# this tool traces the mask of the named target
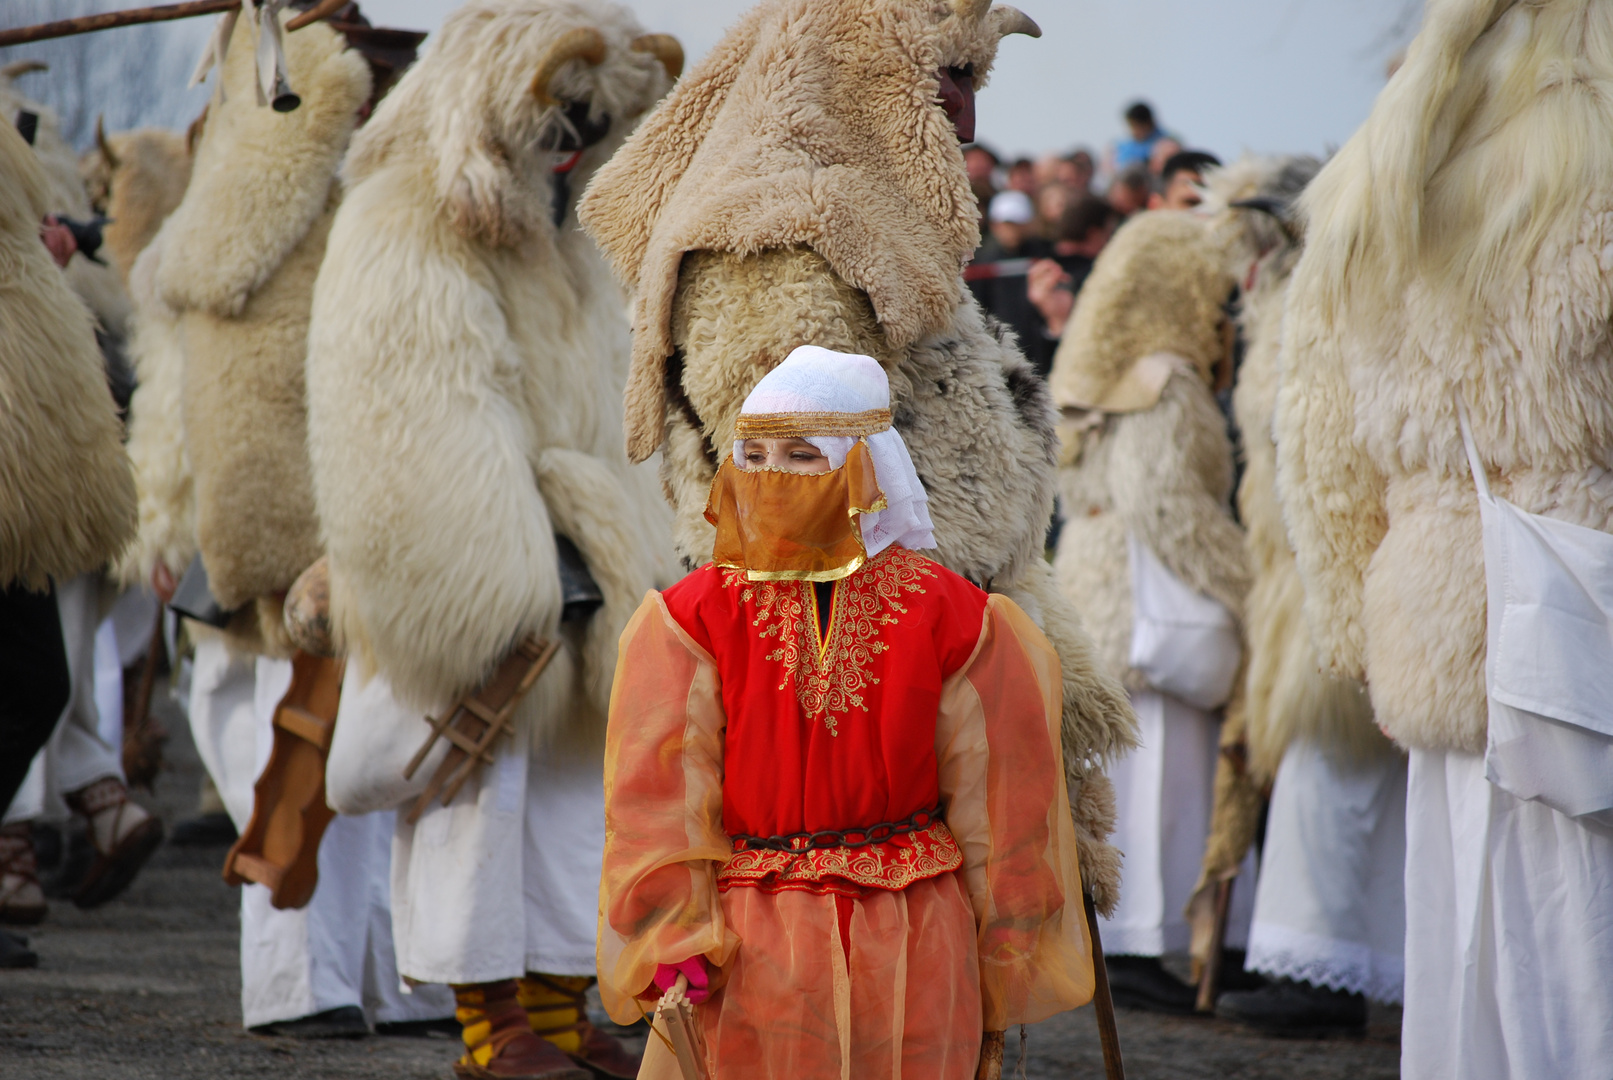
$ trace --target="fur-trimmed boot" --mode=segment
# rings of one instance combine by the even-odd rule
[[[638,1074],[642,1058],[630,1052],[616,1039],[592,1025],[586,1012],[586,993],[597,980],[589,976],[559,976],[530,972],[519,981],[519,1000],[526,1013],[532,1032],[547,1040],[596,1074],[618,1080],[630,1080]]]
[[[532,1032],[526,1013],[518,999],[517,981],[513,979],[487,983],[455,985],[456,1017],[461,1025],[466,1052],[453,1066],[458,1080],[593,1080],[590,1072],[579,1067],[557,1047]]]

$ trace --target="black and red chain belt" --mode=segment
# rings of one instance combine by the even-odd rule
[[[766,837],[738,834],[731,838],[733,851],[760,850],[795,852],[842,847],[853,848],[886,842],[894,837],[924,830],[942,821],[942,805],[932,809],[919,811],[900,821],[847,830],[823,830]]]

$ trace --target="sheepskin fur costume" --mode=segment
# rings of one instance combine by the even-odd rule
[[[1613,530],[1613,203],[1613,53],[1613,7],[1587,0],[1526,3],[1507,0],[1431,0],[1420,33],[1368,119],[1306,190],[1307,242],[1287,299],[1277,412],[1279,488],[1306,595],[1306,612],[1321,660],[1340,675],[1366,677],[1378,721],[1399,744],[1480,753],[1485,748],[1485,576],[1477,502],[1458,427],[1455,395],[1465,398],[1494,493],[1528,511],[1600,530]]]
[[[225,609],[243,608],[240,630],[250,645],[254,621],[264,650],[288,652],[276,597],[321,553],[306,448],[304,369],[312,290],[340,193],[337,170],[372,86],[369,65],[337,32],[322,23],[285,35],[289,79],[303,97],[299,109],[283,114],[256,103],[253,21],[240,20],[197,151],[191,183],[155,242],[157,294],[178,317],[184,360],[182,403],[186,450],[194,478],[196,536],[214,595]],[[151,343],[143,343],[140,356],[151,356]]]
[[[106,258],[127,284],[136,258],[148,245],[165,219],[179,206],[189,182],[192,164],[189,140],[185,134],[153,127],[112,134],[80,158],[80,171],[92,205],[111,219],[103,231]]]
[[[721,447],[729,446],[742,401],[762,375],[802,344],[874,356],[889,375],[894,416],[929,496],[940,562],[984,586],[1013,596],[1046,630],[1064,662],[1066,764],[1086,883],[1104,911],[1118,894],[1118,855],[1103,843],[1113,824],[1112,791],[1099,769],[1103,760],[1133,743],[1133,718],[1121,688],[1099,670],[1075,614],[1060,595],[1041,551],[1053,493],[1054,426],[1045,388],[1005,332],[986,323],[958,273],[978,241],[978,216],[954,130],[937,100],[939,69],[969,67],[982,85],[1003,35],[1030,25],[1019,12],[973,0],[768,0],[744,17],[653,114],[590,186],[580,215],[621,276],[635,289],[633,367],[625,398],[628,452],[637,461],[663,449],[663,482],[676,510],[678,547],[690,566],[709,559],[713,533],[701,514]]]
[[[17,80],[32,73],[49,69],[44,62],[24,60],[0,67],[0,120],[14,128],[20,111],[32,111],[38,118],[33,147],[46,176],[48,188],[47,211],[86,222],[94,212],[79,172],[77,155],[61,135],[58,117],[53,109],[29,98],[17,84]],[[68,283],[90,308],[101,328],[115,339],[124,338],[133,307],[116,270],[76,254],[65,269]]]
[[[530,85],[551,50],[597,33],[604,53],[597,65],[573,51],[546,86],[559,102],[587,103],[586,128],[609,121],[605,136],[585,149],[569,174],[579,186],[618,148],[633,124],[670,86],[661,61],[632,45],[644,33],[626,8],[575,0],[473,0],[453,14],[356,138],[344,174],[349,186],[316,287],[309,349],[310,443],[315,489],[330,563],[332,624],[352,663],[384,673],[400,700],[433,711],[480,683],[525,634],[561,635],[566,647],[520,707],[538,742],[581,734],[601,745],[618,636],[647,590],[676,580],[669,521],[651,466],[630,467],[623,449],[620,406],[631,349],[625,297],[568,206],[557,228],[554,171],[573,155],[550,147],[574,127],[564,107],[540,103]],[[605,597],[583,629],[562,628],[556,532],[575,542]]]
[[[1223,306],[1233,286],[1201,219],[1181,212],[1159,211],[1140,215],[1119,229],[1093,266],[1056,355],[1050,379],[1055,402],[1072,410],[1088,403],[1085,392],[1071,401],[1072,389],[1111,386],[1141,357],[1167,352],[1185,360],[1183,369],[1170,374],[1155,405],[1138,411],[1095,415],[1087,431],[1068,430],[1060,480],[1065,518],[1056,565],[1061,588],[1081,613],[1109,670],[1136,690],[1147,686],[1143,676],[1129,667],[1132,606],[1126,535],[1136,535],[1185,585],[1219,602],[1240,621],[1249,578],[1242,531],[1231,517],[1232,447],[1209,383],[1225,349]]]
[[[63,580],[97,569],[118,554],[135,529],[135,495],[132,475],[121,444],[122,430],[108,389],[89,311],[70,289],[39,238],[39,224],[51,206],[48,178],[35,153],[10,124],[0,124],[0,585],[45,589],[52,577]]]
[[[1388,752],[1389,744],[1375,726],[1365,689],[1358,681],[1326,673],[1320,668],[1303,615],[1304,591],[1283,522],[1276,487],[1277,455],[1272,426],[1278,387],[1283,301],[1302,248],[1295,202],[1321,165],[1314,157],[1246,158],[1209,176],[1204,213],[1210,216],[1213,237],[1226,254],[1226,269],[1244,283],[1237,319],[1247,346],[1232,399],[1246,464],[1237,495],[1253,579],[1246,605],[1247,667],[1242,701],[1250,768],[1258,784],[1269,788],[1286,748],[1295,736],[1309,738],[1345,761],[1364,762]],[[1243,200],[1263,200],[1266,210],[1230,205]]]

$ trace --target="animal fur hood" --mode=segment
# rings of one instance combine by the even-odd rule
[[[1213,367],[1223,358],[1222,309],[1235,283],[1222,266],[1202,218],[1173,210],[1140,214],[1120,228],[1098,258],[1079,295],[1070,324],[1059,345],[1049,380],[1055,404],[1061,408],[1088,408],[1110,394],[1142,358],[1166,352],[1185,359],[1206,383],[1213,380]],[[1157,402],[1161,381],[1144,407]]]
[[[1249,579],[1241,531],[1231,518],[1232,448],[1210,387],[1211,374],[1223,353],[1222,306],[1232,286],[1202,219],[1173,211],[1142,214],[1124,226],[1097,259],[1058,351],[1050,380],[1056,400],[1085,407],[1133,370],[1139,359],[1161,353],[1175,354],[1191,366],[1163,369],[1151,405],[1111,413],[1085,412],[1079,425],[1067,424],[1060,480],[1066,524],[1060,537],[1057,567],[1064,593],[1080,611],[1111,671],[1138,690],[1147,684],[1129,665],[1132,615],[1127,535],[1136,536],[1187,586],[1218,601],[1239,619]]]
[[[626,7],[569,0],[473,0],[454,13],[356,137],[346,173],[349,185],[316,286],[308,339],[309,449],[322,532],[330,563],[332,624],[355,672],[379,671],[401,701],[434,711],[480,683],[527,633],[564,643],[518,714],[542,744],[558,737],[588,737],[601,746],[618,636],[647,590],[675,581],[668,517],[652,467],[629,466],[623,448],[620,405],[631,347],[624,297],[599,252],[556,196],[554,174],[572,153],[551,149],[586,102],[590,128],[609,118],[608,130],[576,160],[571,174],[583,180],[621,144],[631,126],[668,88],[668,72]],[[605,598],[584,626],[563,625],[556,533],[575,543]],[[532,92],[544,72],[548,96],[573,105],[560,109]]]
[[[255,26],[243,18],[238,25],[196,153],[190,185],[156,238],[155,284],[162,303],[177,314],[184,359],[182,394],[185,443],[194,481],[197,540],[214,594],[226,609],[243,608],[242,644],[283,651],[286,646],[275,596],[321,554],[307,457],[304,376],[311,295],[340,191],[336,173],[371,87],[370,66],[334,29],[319,23],[285,35],[288,76],[303,98],[299,109],[283,114],[256,102]]]
[[[1485,578],[1477,502],[1456,419],[1458,393],[1471,410],[1475,440],[1495,493],[1527,511],[1613,532],[1613,293],[1613,109],[1613,7],[1593,0],[1431,0],[1419,34],[1364,125],[1318,175],[1303,198],[1308,240],[1288,295],[1277,411],[1279,486],[1306,593],[1306,613],[1323,662],[1342,674],[1367,677],[1378,721],[1404,746],[1481,752],[1485,744]]]
[[[818,252],[841,278],[867,295],[890,345],[900,349],[948,326],[960,301],[960,269],[978,242],[978,212],[952,125],[937,101],[939,69],[971,66],[978,86],[984,83],[1002,35],[1035,28],[1020,12],[979,0],[768,0],[749,13],[675,90],[593,182],[581,207],[581,219],[623,279],[636,286],[634,361],[626,399],[628,454],[635,462],[648,458],[665,438],[663,364],[672,351],[673,300],[685,251],[752,253],[771,248],[802,247]]]
[[[182,201],[190,176],[192,163],[189,141],[184,133],[155,128],[146,128],[100,137],[97,146],[80,159],[80,170],[93,203],[111,220],[104,228],[105,246],[111,263],[127,284],[137,256],[151,241],[160,225]]]
[[[1290,741],[1298,735],[1317,743],[1343,762],[1359,762],[1383,754],[1390,746],[1374,725],[1365,690],[1358,682],[1321,671],[1303,614],[1304,593],[1285,530],[1276,489],[1276,446],[1271,433],[1278,386],[1283,301],[1302,247],[1296,200],[1321,166],[1314,157],[1245,158],[1206,177],[1206,200],[1200,211],[1209,217],[1211,239],[1225,254],[1225,269],[1244,284],[1236,320],[1247,345],[1232,398],[1246,466],[1236,494],[1253,578],[1244,613],[1248,652],[1240,715],[1227,718],[1245,725],[1249,767],[1258,785],[1269,787]]]
[[[35,154],[11,124],[0,124],[0,585],[44,589],[52,577],[62,580],[99,568],[118,554],[135,528],[134,484],[121,443],[122,430],[107,385],[88,310],[70,289],[39,239],[39,224],[51,205],[48,180]]]

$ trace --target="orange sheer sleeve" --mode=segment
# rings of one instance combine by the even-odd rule
[[[598,967],[602,1004],[615,1021],[628,1024],[641,1016],[633,998],[650,988],[656,966],[703,954],[716,967],[727,963],[740,942],[725,924],[715,877],[716,867],[730,856],[730,843],[721,826],[724,720],[715,661],[675,623],[659,593],[650,593],[623,632],[611,699],[605,761],[606,839],[601,887]]]
[[[1034,1022],[1089,1002],[1094,988],[1090,941],[1084,915],[1075,841],[1067,799],[1060,739],[1061,679],[1059,659],[1044,635],[1012,600],[993,594],[987,606],[979,643],[969,662],[944,685],[937,727],[937,754],[947,823],[963,850],[965,883],[976,919],[984,1030],[1002,1030],[1013,1024]]]

